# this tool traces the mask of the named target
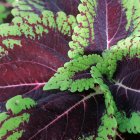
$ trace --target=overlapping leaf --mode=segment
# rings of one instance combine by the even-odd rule
[[[60,0],[45,0],[47,5],[47,8],[52,11],[56,12],[61,11],[63,11],[67,14],[71,14],[75,16],[79,13],[78,8],[78,6],[80,2],[80,0],[62,0],[64,1]]]
[[[27,15],[34,13],[32,14],[36,14],[41,15],[42,11],[47,10],[47,5],[45,4],[45,0],[40,0],[42,1],[38,0],[17,0],[19,1],[14,1],[13,4],[14,9],[12,10],[12,14],[15,16],[22,16],[20,17],[29,16]]]
[[[67,63],[65,63],[64,67],[58,69],[57,73],[47,82],[44,88],[44,90],[57,89],[66,90],[70,90],[72,92],[78,91],[81,92],[84,90],[87,90],[91,88],[94,88],[94,81],[91,76],[90,72],[90,68],[93,64],[94,65],[102,60],[100,56],[95,54],[91,55],[80,57],[78,59],[71,61]]]
[[[13,3],[14,9],[12,10],[12,14],[15,16],[26,16],[32,13],[35,13],[39,15],[43,12],[42,11],[46,10],[50,10],[54,12],[55,13],[60,12],[58,11],[62,11],[69,15],[70,14],[76,16],[78,13],[78,8],[77,10],[78,5],[80,2],[80,0],[63,0],[65,1],[57,0],[40,0],[42,1],[38,0],[18,0]]]
[[[121,112],[117,113],[118,123],[118,127],[119,131],[121,131],[123,133],[128,132],[126,133],[135,134],[139,134],[140,132],[140,125],[139,127],[140,121],[140,112],[135,112],[131,113],[129,117],[125,115],[127,114],[123,112],[119,113]]]
[[[94,135],[97,140],[115,139],[118,130],[123,133],[125,132],[139,134],[140,130],[139,124],[140,120],[139,91],[139,70],[140,66],[139,55],[140,57],[139,33],[140,19],[139,12],[140,0],[121,1],[119,0],[114,1],[110,0],[81,0],[81,5],[79,0],[68,1],[48,0],[44,0],[40,1],[36,0],[19,0],[15,5],[13,12],[15,17],[11,24],[0,25],[0,53],[1,51],[0,68],[1,73],[0,82],[0,92],[1,96],[0,101],[4,101],[16,95],[19,95],[7,101],[5,111],[3,105],[0,110],[5,112],[0,116],[1,125],[0,134],[0,139],[27,139],[31,140],[46,139],[50,140],[59,139],[63,140],[72,139],[77,139],[82,136],[89,135]],[[81,94],[72,94],[68,92],[58,92],[51,89],[69,90],[73,92],[87,90],[87,94],[85,91]],[[67,55],[68,49],[68,43],[71,39],[70,36],[72,36],[72,40],[69,44],[70,48],[69,57],[75,59],[65,63],[70,60]],[[42,91],[42,86],[50,79],[44,89],[52,91]],[[100,56],[95,54],[89,55],[91,53],[100,53]],[[79,16],[76,7],[79,5]],[[46,8],[54,12],[44,11]],[[78,26],[76,23],[75,15],[77,16]],[[68,16],[65,14],[72,14],[75,16]],[[100,93],[104,93],[104,102],[103,97]],[[94,89],[94,92],[88,89],[90,88]],[[13,121],[17,122],[10,126]],[[57,69],[64,65],[63,68]],[[57,12],[62,10],[65,12]],[[52,77],[56,71],[58,72]],[[79,56],[84,54],[84,56]]]
[[[76,25],[76,21],[74,17],[70,15],[68,17],[64,12],[60,12],[55,15],[49,11],[44,11],[41,18],[35,14],[31,14],[24,18],[19,17],[15,17],[12,24],[7,24],[1,25],[0,30],[0,37],[1,55],[2,59],[0,61],[0,69],[1,73],[0,82],[0,92],[1,96],[0,101],[2,101],[15,95],[22,94],[26,93],[31,90],[35,90],[41,86],[43,86],[56,71],[58,67],[62,66],[65,62],[69,60],[67,56],[68,49],[68,42],[73,31],[74,26]]]
[[[78,8],[80,12],[81,13],[77,16],[78,24],[74,31],[72,38],[74,40],[70,42],[71,51],[69,51],[69,56],[73,58],[83,54],[92,53],[105,50],[105,49],[109,49],[114,45],[120,40],[125,38],[133,34],[134,36],[134,32],[135,30],[135,35],[139,34],[139,12],[138,7],[140,3],[136,0],[136,1],[132,0],[128,2],[129,1],[121,0],[123,1],[118,0],[114,1],[110,0],[83,0],[79,6]],[[132,12],[134,8],[135,12]]]
[[[59,139],[63,140],[70,139],[75,139],[81,136],[92,134],[96,134],[96,130],[100,123],[100,118],[104,109],[104,105],[102,96],[94,93],[88,94],[79,94],[73,95],[67,92],[58,92],[54,91],[50,93],[45,93],[39,97],[35,99],[37,104],[35,108],[35,102],[31,99],[26,97],[17,96],[9,100],[6,105],[8,112],[0,114],[0,116],[3,116],[3,120],[0,120],[1,124],[0,133],[0,138],[4,139],[9,138],[14,138],[14,140],[26,140],[24,139],[33,140],[43,139],[50,140]],[[19,121],[19,123],[15,123],[12,128],[10,121]],[[7,123],[10,127],[4,127]],[[102,104],[99,105],[99,101],[102,101]],[[31,103],[27,101],[32,100]],[[31,96],[33,97],[31,92]],[[21,110],[19,111],[19,107]],[[28,119],[25,118],[28,117]],[[7,129],[7,131],[4,130]],[[25,104],[25,109],[24,107]]]

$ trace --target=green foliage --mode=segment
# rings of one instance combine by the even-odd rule
[[[17,114],[24,110],[29,109],[37,104],[34,102],[35,101],[29,98],[24,98],[20,95],[17,96],[13,97],[12,99],[8,100],[6,104],[6,108],[7,110],[11,110],[13,114]]]
[[[92,63],[88,64],[88,57],[83,56],[83,60],[82,57],[75,57],[75,59],[70,62],[66,63],[63,68],[58,69],[58,71],[50,80],[43,89],[48,90],[52,89],[69,90],[73,92],[77,91],[81,91],[80,92],[87,89],[92,88],[97,92],[95,85],[99,85],[99,91],[103,93],[104,93],[106,109],[106,113],[103,115],[101,124],[98,130],[98,134],[96,138],[98,140],[105,140],[109,138],[113,139],[114,138],[116,137],[117,133],[117,129],[118,127],[121,132],[126,132],[126,131],[130,133],[130,131],[134,133],[139,133],[138,131],[139,127],[138,127],[135,122],[133,126],[130,122],[130,120],[134,121],[139,122],[140,118],[138,116],[134,115],[133,115],[132,119],[127,120],[128,119],[124,119],[124,122],[119,123],[118,120],[120,119],[116,113],[118,111],[113,98],[110,91],[108,87],[104,82],[103,79],[103,75],[107,76],[108,80],[113,80],[113,76],[116,70],[117,64],[117,62],[121,60],[126,57],[131,58],[135,57],[139,57],[140,53],[140,39],[132,34],[132,35],[125,39],[121,40],[109,50],[104,51],[102,54],[102,58],[101,58],[97,61],[96,62],[92,60]],[[90,68],[91,66],[91,72],[92,78],[82,79],[73,81],[73,77],[79,72],[84,71]],[[137,129],[135,131],[133,130],[136,126]],[[97,55],[94,59],[95,60],[97,59]],[[84,68],[85,64],[87,66],[89,66]],[[129,125],[129,127],[126,126]]]
[[[97,2],[96,0],[81,0],[81,3],[78,8],[80,13],[81,14],[78,14],[76,18],[77,18],[78,24],[74,29],[74,32],[72,36],[72,40],[69,44],[69,45],[71,49],[68,54],[70,58],[74,58],[79,57],[79,56],[84,54],[84,48],[88,47],[93,44],[94,44],[94,19],[96,18],[96,14]],[[133,30],[131,34],[129,35],[138,36],[139,38],[140,32],[139,33],[140,28],[140,14],[139,16],[140,10],[140,4],[139,0],[131,0],[129,1],[125,0],[121,0],[122,4],[126,13],[127,21],[126,30],[131,29],[129,30]]]
[[[2,41],[3,44],[8,48],[9,48],[13,49],[15,45],[21,46],[21,41],[19,40],[10,39],[6,39]]]
[[[84,54],[84,48],[88,46],[88,45],[93,43],[94,35],[94,18],[96,14],[95,11],[95,9],[97,5],[96,0],[81,0],[81,4],[79,5],[78,9],[80,13],[80,14],[77,15],[77,17],[78,25],[74,28],[74,32],[72,36],[72,40],[74,40],[70,42],[69,45],[72,50],[70,50],[68,54],[70,58],[74,58],[79,57],[79,56]]]
[[[138,127],[135,122],[133,127],[131,123],[130,122],[134,121],[139,122],[140,118],[137,116],[133,114],[132,118],[127,120],[128,119],[124,119],[124,122],[119,123],[118,120],[120,119],[116,113],[118,111],[111,93],[108,87],[104,82],[103,79],[103,75],[106,75],[108,78],[108,80],[112,80],[114,74],[116,70],[117,64],[117,62],[121,60],[126,57],[131,58],[135,57],[139,57],[140,53],[140,41],[138,37],[134,37],[132,36],[120,41],[114,46],[109,50],[104,51],[102,55],[102,59],[99,55],[99,60],[95,62],[96,58],[98,57],[94,55],[90,55],[97,57],[92,59],[94,60],[89,61],[89,57],[79,57],[65,64],[63,68],[58,69],[58,71],[50,80],[46,85],[44,88],[45,90],[54,89],[66,90],[69,89],[73,92],[86,90],[85,86],[86,82],[90,82],[86,85],[89,85],[94,89],[98,92],[104,93],[106,109],[106,113],[103,116],[101,125],[98,130],[98,134],[96,138],[97,140],[106,139],[109,137],[114,138],[117,134],[117,129],[119,125],[119,131],[129,132],[138,133],[138,131],[139,127]],[[73,81],[72,77],[74,77],[80,70],[80,72],[90,68],[91,66],[91,72],[92,78],[82,79]],[[99,85],[99,91],[97,91],[95,85]],[[135,131],[133,130],[136,126],[137,129]],[[128,128],[127,125],[129,125],[130,126]],[[124,129],[129,128],[126,130]],[[132,127],[130,127],[131,124]],[[87,66],[89,67],[84,67]]]
[[[116,132],[117,124],[115,117],[114,117],[110,115],[110,116],[106,114],[104,114],[101,121],[102,121],[102,122],[98,130],[98,137],[96,137],[96,140],[103,140],[112,139],[116,136]]]
[[[11,13],[12,3],[14,2],[14,0],[5,0],[5,2],[3,2],[3,0],[2,1],[0,1],[0,24],[4,23],[4,22],[9,22],[6,20]],[[5,20],[6,20],[6,21]]]
[[[64,67],[58,69],[57,73],[47,82],[44,88],[44,90],[57,89],[63,90],[67,90],[67,89],[71,91],[72,92],[78,91],[81,92],[84,90],[88,90],[89,88],[93,88],[94,86],[94,82],[93,78],[86,78],[78,80],[74,80],[74,75],[75,75],[79,72],[80,72],[84,71],[88,69],[93,65],[97,63],[102,60],[100,56],[95,54],[91,55],[85,56],[80,57],[77,59],[71,61],[67,63],[65,63]]]
[[[4,5],[0,5],[0,24],[4,22],[4,21],[8,16],[10,14],[10,10],[6,7]]]
[[[67,16],[64,12],[59,12],[56,14],[53,13],[53,12],[45,10],[46,11],[43,11],[41,16],[40,16],[37,14],[35,14],[31,13],[30,15],[23,17],[15,17],[12,22],[13,22],[13,24],[9,26],[9,24],[5,24],[0,26],[0,35],[4,38],[9,36],[13,36],[17,37],[18,36],[20,37],[24,35],[27,38],[29,38],[33,40],[38,39],[38,41],[43,34],[44,33],[48,34],[49,30],[48,29],[58,30],[60,32],[66,35],[69,35],[69,37],[72,33],[73,28],[76,26],[76,21],[75,17],[71,15]],[[22,42],[21,40],[9,39],[4,39],[2,42],[2,44],[8,48],[9,48],[13,49],[15,45],[22,47]],[[5,30],[2,29],[4,28]],[[3,53],[3,48],[2,51]]]
[[[116,45],[111,49],[104,52],[103,55],[103,61],[101,61],[91,68],[91,73],[95,83],[99,84],[100,87],[102,92],[103,92],[105,97],[105,101],[107,113],[102,119],[102,124],[99,128],[98,132],[98,136],[97,139],[107,139],[108,136],[115,137],[117,128],[117,122],[119,126],[119,130],[125,132],[126,132],[125,129],[130,133],[130,131],[134,133],[138,133],[138,131],[139,127],[136,125],[140,120],[139,116],[133,113],[131,119],[125,119],[125,116],[119,117],[117,116],[115,112],[118,112],[114,101],[113,100],[111,93],[109,90],[109,89],[102,79],[104,78],[101,76],[105,74],[110,79],[112,79],[117,66],[117,62],[121,60],[125,57],[131,58],[135,57],[139,57],[140,53],[140,42],[139,38],[137,38],[129,37],[128,39],[122,40]],[[132,119],[134,123],[135,122],[137,122],[132,124]],[[118,122],[118,121],[120,118],[121,122],[120,121]],[[110,123],[111,124],[106,124],[106,123]],[[110,128],[107,127],[111,126],[110,127]]]
[[[36,106],[36,105],[35,101],[29,98],[24,98],[20,95],[19,95],[17,96],[16,96],[7,101],[6,106],[7,112],[0,113],[0,125],[1,123],[0,132],[0,139],[4,139],[2,138],[7,137],[7,140],[17,140],[21,137],[23,132],[24,132],[24,127],[19,130],[19,127],[23,126],[27,123],[29,122],[30,114],[28,112],[29,109]],[[28,113],[25,113],[26,112]]]
[[[7,119],[9,116],[8,114],[4,112],[5,113],[0,113],[0,123]]]
[[[35,14],[33,13],[37,14],[37,13],[41,14],[42,11],[46,10],[45,6],[45,2],[37,0],[32,1],[34,0],[23,1],[25,0],[14,0],[13,5],[14,9],[12,11],[13,16],[18,16],[23,17],[27,16],[31,14]]]
[[[139,57],[140,53],[140,42],[139,37],[135,37],[135,39],[132,35],[132,37],[129,37],[120,41],[109,50],[104,51],[102,55],[103,59],[103,61],[100,61],[96,66],[100,71],[102,75],[104,74],[110,79],[108,80],[112,79],[114,73],[115,73],[117,65],[117,62],[121,60],[126,57],[131,58],[135,57]],[[91,73],[96,73],[95,71],[93,72],[91,70]]]
[[[94,82],[99,85],[99,87],[101,91],[101,93],[104,93],[105,103],[106,108],[106,112],[103,116],[101,121],[102,121],[100,126],[98,130],[98,134],[96,138],[98,140],[104,140],[109,138],[112,139],[116,136],[117,125],[117,121],[115,115],[115,111],[117,110],[115,104],[115,103],[112,96],[110,91],[108,87],[104,82],[102,76],[102,74],[99,69],[95,66],[93,66],[91,70],[92,77],[94,78]]]
[[[26,113],[22,114],[21,116],[13,117],[5,121],[2,125],[0,129],[0,139],[1,139],[6,135],[8,135],[6,134],[14,130],[19,127],[20,124],[23,124],[28,122],[29,121],[29,117],[30,115]],[[8,139],[14,138],[16,140],[22,136],[23,130],[22,131],[18,131],[12,134]]]
[[[139,32],[140,26],[139,21],[140,23],[140,17],[139,12],[140,14],[140,10],[139,6],[140,8],[140,4],[139,0],[130,0],[129,2],[126,0],[122,0],[123,5],[126,10],[127,22],[128,20],[126,28],[128,30],[129,27],[132,26],[133,26],[134,31],[133,32],[132,34],[138,36],[140,35]]]
[[[126,117],[126,114],[124,113],[119,112],[115,115],[117,116],[118,126],[119,131],[123,133],[126,132],[135,134],[139,134],[140,132],[140,124],[139,126],[140,122],[140,112],[135,112],[131,113],[131,116],[130,117]]]

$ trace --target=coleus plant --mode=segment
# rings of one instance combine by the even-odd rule
[[[0,123],[0,140],[63,140],[94,139],[99,140],[130,139],[140,139],[140,117],[139,94],[140,84],[139,80],[140,76],[140,61],[139,57],[140,53],[140,1],[138,0],[45,0],[17,0],[13,3],[14,9],[11,11],[14,17],[11,23],[3,24],[0,25],[0,50],[1,54],[0,63],[0,95],[1,106]]]

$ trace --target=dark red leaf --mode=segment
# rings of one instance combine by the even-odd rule
[[[120,0],[114,0],[116,1],[108,0],[98,0],[97,5],[95,20],[94,25],[94,32],[95,36],[94,43],[87,47],[85,51],[89,52],[98,51],[102,51],[106,49],[108,49],[113,45],[115,44],[120,40],[124,38],[128,35],[128,33],[125,28],[126,28],[127,21],[126,18],[124,9],[121,4]]]
[[[140,76],[140,59],[138,58],[128,59],[126,58],[118,63],[118,66],[116,72],[114,76],[115,82],[116,80],[115,84],[111,85],[110,88],[112,92],[117,105],[119,109],[125,111],[128,115],[132,112],[136,111],[140,111]]]
[[[0,80],[0,101],[3,101],[8,99],[16,95],[21,94],[25,94],[29,92],[29,91],[36,90],[40,87],[42,87],[57,70],[57,68],[61,67],[67,61],[69,61],[69,58],[67,56],[68,48],[69,50],[68,43],[70,39],[71,38],[67,36],[69,35],[64,35],[58,31],[50,28],[48,28],[49,32],[47,35],[47,33],[43,33],[42,38],[41,36],[39,40],[37,34],[35,38],[36,39],[31,39],[24,36],[26,35],[19,36],[9,35],[5,37],[1,36],[0,37],[0,45],[8,51],[8,55],[6,55],[0,59],[0,69],[1,73]],[[14,45],[14,49],[7,48],[7,47],[3,45],[3,40],[4,40],[7,39],[20,40],[21,42],[21,47],[16,45]],[[14,26],[10,25],[10,29]],[[34,26],[33,24],[32,27]]]
[[[10,130],[4,134],[2,138],[5,139],[14,134],[14,132],[25,131],[19,139],[20,140],[26,140],[24,139],[33,140],[67,140],[69,139],[76,140],[80,137],[91,135],[96,135],[97,131],[98,126],[99,127],[101,120],[100,120],[105,108],[104,103],[104,99],[102,95],[94,95],[93,91],[88,91],[88,93],[92,92],[92,96],[86,93],[77,94],[79,93],[73,94],[67,92],[53,91],[45,92],[40,89],[29,93],[28,95],[24,95],[23,99],[29,98],[29,97],[33,99],[37,102],[37,106],[33,108],[33,107],[29,109],[23,110],[17,114],[13,114],[10,110],[1,109],[9,116],[5,119],[6,120],[1,122],[2,127],[7,121],[9,121],[14,118],[14,119],[23,116],[25,113],[29,115],[29,122],[24,122],[23,124],[23,120],[19,120],[21,121],[17,128]],[[139,138],[138,134],[137,136],[133,135],[123,134],[122,137],[127,139],[128,140],[132,138]],[[17,105],[17,106],[21,104],[20,101]],[[119,136],[116,140],[120,140]],[[18,101],[18,97],[15,101],[16,102]],[[25,99],[25,104],[27,103]],[[3,127],[0,129],[4,129]]]
[[[12,12],[13,15],[16,16],[24,16],[22,15],[27,13],[28,16],[29,12],[31,15],[31,13],[35,13],[39,15],[41,14],[43,10],[47,10],[48,8],[46,4],[45,5],[45,0],[40,0],[42,1],[38,0],[34,1],[35,0],[17,0],[19,1],[14,1],[13,4],[14,10]]]
[[[80,0],[40,0],[42,1],[38,0],[34,1],[35,0],[18,0],[18,1],[14,3],[14,8],[16,9],[12,11],[14,12],[12,12],[14,16],[20,16],[24,14],[28,14],[27,15],[31,13],[35,13],[39,15],[41,14],[43,10],[50,10],[54,12],[55,13],[60,11],[64,11],[66,14],[70,14],[76,16],[78,13],[78,6],[80,2]],[[22,8],[27,7],[24,9]],[[28,7],[30,8],[27,8]]]
[[[91,76],[90,69],[87,69],[87,70],[80,72],[76,73],[72,78],[74,80],[79,80],[85,78],[91,78]]]
[[[54,11],[54,12],[63,11],[68,14],[71,14],[75,16],[79,13],[78,10],[78,6],[80,2],[80,0],[46,0],[46,2],[48,9]]]
[[[123,137],[124,140],[139,140],[140,139],[140,135],[138,133],[137,135],[135,134],[134,134],[125,133],[120,135],[121,137],[121,138],[119,137],[118,136],[116,140],[122,140]]]
[[[44,94],[43,98],[38,99],[38,107],[30,111],[30,115],[31,114],[29,123],[25,126],[26,130],[21,139],[22,140],[28,139],[29,140],[39,140],[43,139],[48,140],[59,140],[76,139],[81,136],[83,135],[90,134],[95,134],[98,127],[100,123],[100,117],[101,117],[104,110],[104,105],[103,96],[98,95],[94,96],[94,93],[92,96],[88,94],[72,94],[65,92],[63,93],[59,92],[51,91],[51,95],[50,93],[44,93]]]

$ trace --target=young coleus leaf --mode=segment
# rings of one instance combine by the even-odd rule
[[[91,72],[91,74],[94,80],[95,84],[98,84],[99,88],[101,92],[102,93],[104,94],[105,102],[106,111],[104,115],[102,117],[102,121],[97,133],[96,140],[105,140],[114,139],[116,137],[117,133],[116,134],[117,126],[117,122],[116,118],[115,113],[117,110],[116,106],[111,93],[108,86],[104,83],[103,79],[102,74],[99,69],[95,66],[93,66]]]
[[[0,139],[9,139],[14,138],[14,140],[24,140],[26,139],[31,140],[35,140],[44,139],[49,140],[60,139],[64,140],[69,139],[76,139],[82,136],[89,134],[95,134],[96,130],[100,123],[100,119],[104,110],[104,104],[103,99],[101,95],[95,93],[87,94],[81,93],[83,94],[77,94],[73,95],[67,92],[60,92],[52,91],[51,94],[46,92],[43,97],[39,98],[35,101],[32,99],[35,97],[30,98],[18,96],[16,96],[9,100],[5,105],[9,107],[6,112],[0,114],[0,122],[2,127],[0,129]],[[16,107],[21,108],[23,103],[23,108],[17,112]],[[28,100],[31,100],[31,109],[29,104]],[[24,109],[24,104],[28,108]],[[10,122],[14,121],[14,125]],[[41,95],[43,91],[39,93]],[[12,106],[8,106],[11,104],[12,102]],[[101,102],[99,107],[99,102]],[[37,103],[36,107],[34,105]],[[15,113],[13,113],[13,109]],[[7,127],[4,126],[9,126]]]
[[[112,79],[117,67],[117,62],[122,60],[127,57],[131,58],[135,57],[139,57],[140,55],[140,41],[139,37],[136,37],[133,36],[129,37],[118,42],[116,46],[115,44],[110,50],[107,50],[102,53],[103,61],[101,61],[96,65],[99,70],[100,68],[100,72],[105,75],[106,75],[106,78],[107,76],[110,81]]]
[[[44,85],[53,75],[59,67],[63,66],[63,64],[69,60],[67,53],[69,49],[68,44],[71,35],[76,24],[75,18],[71,15],[67,16],[65,13],[61,12],[54,14],[50,11],[44,11],[40,17],[36,14],[31,14],[25,17],[18,17],[14,18],[12,24],[4,24],[0,26],[0,44],[1,50],[0,69],[1,73],[0,82],[0,92],[1,96],[0,101],[3,101],[12,97],[19,94],[23,94],[27,93],[31,90],[36,90],[40,87]]]
[[[106,114],[105,113],[102,117],[102,123],[99,128],[98,131],[98,135],[97,136],[99,137],[96,137],[96,140],[107,140],[112,139],[116,137],[116,131],[117,123],[115,118],[111,116],[109,116]]]
[[[78,57],[80,55],[92,53],[99,51],[102,51],[106,49],[109,49],[119,41],[129,36],[139,34],[139,23],[140,19],[139,12],[139,8],[138,8],[140,5],[139,0],[134,1],[134,0],[127,1],[125,0],[120,1],[120,0],[111,1],[101,0],[81,0],[81,3],[78,8],[80,12],[80,13],[77,17],[78,25],[75,27],[71,43],[70,41],[69,45],[71,49],[69,52],[69,57],[74,58]]]
[[[64,64],[64,67],[58,69],[57,73],[48,81],[44,87],[44,90],[58,89],[63,90],[67,90],[67,89],[71,91],[72,92],[78,91],[81,92],[84,90],[88,90],[90,88],[94,88],[94,81],[91,77],[89,70],[91,66],[96,64],[97,63],[102,60],[100,56],[95,54],[92,55],[90,55],[77,58],[79,59],[71,60],[71,61]]]

